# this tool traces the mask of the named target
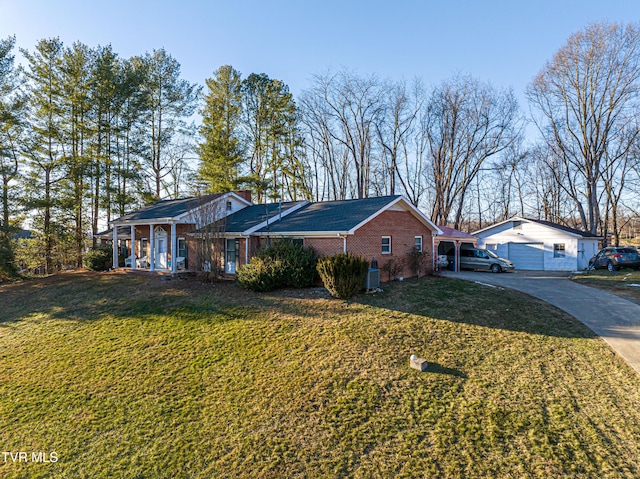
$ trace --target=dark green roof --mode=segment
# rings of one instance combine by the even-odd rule
[[[399,195],[381,197],[347,200],[310,203],[282,218],[281,220],[259,230],[260,233],[330,232],[347,232],[400,197]]]
[[[169,218],[174,218],[183,214],[203,204],[211,201],[224,195],[222,194],[213,194],[200,197],[194,197],[169,200],[162,200],[112,221],[117,223],[124,222],[134,222],[144,220],[149,220]]]
[[[130,237],[130,233],[131,231],[130,226],[117,226],[117,237],[120,238]],[[113,228],[100,232],[93,236],[97,238],[104,239],[112,239],[113,235]]]
[[[291,208],[302,203],[301,201],[255,205],[248,206],[226,217],[225,220],[224,231],[230,233],[242,233],[247,231],[266,221],[267,219],[277,221],[280,213],[284,213]]]

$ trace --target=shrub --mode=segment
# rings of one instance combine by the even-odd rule
[[[280,240],[271,243],[256,253],[249,263],[238,270],[238,282],[245,288],[256,291],[269,291],[281,287],[289,286],[298,288],[307,287],[313,284],[317,276],[316,270],[317,260],[317,255],[313,249],[309,247],[305,248],[289,240]]]
[[[416,248],[412,248],[407,254],[406,260],[407,260],[410,269],[415,276],[419,277],[429,269],[429,261],[431,257],[429,250],[418,251]]]
[[[404,259],[398,259],[390,258],[381,268],[382,271],[387,273],[388,277],[388,281],[395,279],[403,273],[404,267]]]
[[[299,288],[311,286],[315,281],[317,277],[316,269],[318,257],[315,251],[310,247],[304,247],[289,240],[283,239],[271,243],[256,255],[263,258],[269,258],[280,261],[282,264],[281,278],[282,286],[287,286]]]
[[[318,272],[325,286],[332,296],[345,300],[350,298],[363,288],[365,278],[368,271],[368,261],[362,257],[343,253],[324,258],[319,261],[317,267]]]
[[[15,257],[12,250],[9,246],[1,245],[0,243],[0,282],[8,279],[17,275],[15,264]]]
[[[91,250],[86,253],[83,258],[83,264],[86,269],[97,271],[104,271],[109,269],[112,265],[112,247],[98,247]]]
[[[237,279],[241,286],[249,290],[261,292],[270,291],[282,286],[282,263],[278,260],[267,257],[253,257],[249,263],[238,269],[237,275]]]

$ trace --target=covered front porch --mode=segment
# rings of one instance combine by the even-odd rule
[[[125,258],[124,267],[133,270],[143,270],[151,272],[162,272],[174,274],[188,271],[188,251],[185,237],[180,236],[184,226],[176,223],[152,223],[146,224],[132,223],[124,227],[115,225],[112,230],[113,262],[113,269],[120,268],[119,254],[121,250],[121,236],[123,229],[127,232],[123,235],[129,244],[128,254]]]

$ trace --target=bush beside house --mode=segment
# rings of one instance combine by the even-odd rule
[[[271,243],[256,253],[249,263],[239,268],[237,274],[238,282],[247,289],[255,291],[270,291],[282,287],[292,287],[299,288],[311,286],[317,278],[316,267],[319,258],[313,248],[304,247],[289,240],[280,240]]]
[[[332,296],[340,299],[347,300],[363,288],[365,278],[368,271],[369,264],[367,260],[361,257],[348,254],[341,253],[333,256],[321,259],[318,263],[317,270],[325,286]]]
[[[91,250],[86,253],[83,258],[83,264],[86,269],[97,271],[105,271],[111,269],[113,254],[111,247],[106,247],[99,247]]]

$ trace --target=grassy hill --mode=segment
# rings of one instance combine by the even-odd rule
[[[0,458],[0,477],[254,478],[431,477],[437,478],[640,477],[640,377],[587,328],[556,309],[519,293],[438,277],[392,284],[383,293],[361,296],[348,303],[330,299],[319,289],[261,294],[248,293],[232,284],[203,285],[194,280],[164,280],[148,274],[79,272],[0,287],[0,444],[3,452],[28,451],[30,462]],[[429,371],[422,373],[408,367],[411,353],[430,361]],[[31,452],[56,452],[56,463],[31,462]]]

